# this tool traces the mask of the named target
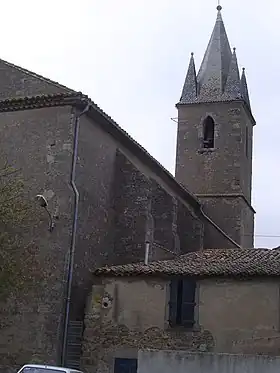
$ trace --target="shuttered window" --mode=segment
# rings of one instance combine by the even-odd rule
[[[189,278],[179,278],[173,279],[170,283],[170,290],[169,313],[169,322],[171,326],[181,325],[188,328],[192,328],[195,322],[195,304],[196,283],[195,279]]]

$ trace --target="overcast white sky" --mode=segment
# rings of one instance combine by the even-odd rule
[[[201,61],[216,19],[216,0],[50,0],[43,2],[36,0],[15,0],[1,4],[1,58],[20,65],[87,94],[169,170],[174,173],[176,125],[170,118],[177,115],[174,105],[179,99],[191,51],[194,52],[197,70]],[[280,52],[279,0],[221,0],[223,18],[231,46],[236,48],[240,68],[245,67],[249,86],[252,110],[256,120],[254,143],[253,205],[256,211],[255,247],[274,247],[280,245],[280,200],[278,196],[280,149],[280,125],[278,112],[280,99],[280,79],[279,56]]]

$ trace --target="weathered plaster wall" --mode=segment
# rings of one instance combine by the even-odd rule
[[[254,353],[260,354],[267,353],[273,355],[280,353],[279,313],[279,285],[278,281],[255,279],[250,280],[204,279],[198,280],[197,309],[197,318],[195,327],[193,331],[187,331],[182,328],[170,328],[168,322],[169,280],[165,279],[142,277],[144,278],[96,278],[86,313],[82,363],[84,369],[88,371],[97,370],[97,372],[112,372],[114,357],[137,357],[137,351],[142,348],[148,348],[231,353]]]
[[[220,352],[226,352],[275,353],[275,347],[269,348],[269,343],[272,347],[272,342],[266,343],[272,338],[274,345],[278,342],[278,353],[280,353],[280,348],[279,339],[280,335],[279,322],[280,313],[279,292],[279,283],[276,279],[272,280],[251,279],[251,280],[209,280],[200,281],[199,304],[199,324],[206,328],[212,333],[215,343],[215,351]]]
[[[232,355],[228,354],[215,354],[209,353],[197,354],[184,351],[158,351],[154,350],[146,351],[139,351],[138,372],[141,373],[170,373],[175,372],[182,373],[186,372],[193,373],[217,373],[224,372],[241,373],[245,372],[252,373],[261,373],[265,372],[274,373],[278,372],[280,367],[280,357],[260,356]]]
[[[168,323],[169,281],[149,278],[148,282],[145,278],[133,279],[107,279],[101,280],[96,277],[92,295],[89,300],[86,316],[83,348],[82,367],[89,372],[93,370],[99,372],[112,372],[114,357],[137,357],[138,348],[179,349],[184,349],[192,351],[203,350],[212,350],[213,344],[213,338],[207,330],[196,330],[187,332],[183,329],[170,329]],[[104,301],[106,305],[109,299],[110,307],[104,307]]]

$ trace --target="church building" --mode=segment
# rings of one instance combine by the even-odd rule
[[[192,53],[180,99],[176,105],[178,112],[176,171],[174,177],[107,114],[88,97],[51,80],[0,59],[0,137],[1,161],[6,162],[20,171],[24,188],[23,195],[30,212],[27,220],[18,225],[11,224],[6,231],[18,238],[16,248],[9,253],[11,261],[18,264],[12,276],[22,280],[11,282],[4,295],[0,295],[0,367],[4,372],[28,362],[63,363],[73,367],[79,367],[88,303],[94,281],[92,273],[99,268],[135,263],[168,260],[181,255],[215,249],[232,250],[253,249],[254,225],[254,210],[251,204],[252,156],[252,140],[255,121],[252,114],[244,68],[240,78],[236,51],[230,47],[221,13],[221,6],[217,6],[216,22],[200,68],[197,73]],[[38,195],[43,196],[47,206],[38,205]],[[67,336],[67,345],[62,344]]]

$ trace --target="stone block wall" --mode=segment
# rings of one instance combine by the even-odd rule
[[[183,254],[192,251],[201,250],[199,249],[204,248],[203,244],[203,240],[205,232],[205,221],[203,225],[201,221],[195,214],[191,214],[188,208],[180,201],[178,201],[177,216],[177,232],[180,244],[180,252]]]
[[[120,263],[135,261],[143,261],[145,253],[145,242],[147,239],[150,243],[150,260],[169,257],[172,253],[177,254],[201,249],[203,244],[203,224],[192,208],[173,193],[163,183],[158,180],[147,170],[137,167],[130,158],[118,149],[116,157],[114,187],[114,220],[115,224],[114,253],[116,260]]]
[[[115,260],[119,263],[130,263],[128,262],[143,260],[145,249],[146,234],[148,229],[148,215],[151,196],[151,181],[138,169],[135,166],[123,153],[118,150],[117,152],[115,165],[114,196],[114,250]]]
[[[1,322],[0,341],[0,358],[1,364],[14,368],[27,362],[37,355],[49,363],[56,363],[59,352],[59,333],[61,325],[64,294],[65,269],[71,234],[71,208],[72,196],[65,171],[70,169],[71,161],[71,154],[68,149],[71,144],[71,107],[64,107],[5,113],[0,113],[0,137],[1,163],[5,158],[19,173],[24,186],[24,200],[28,203],[30,216],[28,220],[11,228],[11,232],[18,236],[18,243],[11,253],[11,259],[16,262],[19,270],[15,287],[11,288],[4,298],[0,296],[0,318]],[[53,217],[58,216],[59,220],[54,219],[56,223],[56,227],[51,234],[48,230],[49,222],[47,212],[35,203],[35,197],[38,193],[46,196],[49,203],[48,207]]]
[[[251,206],[252,152],[253,120],[246,110],[242,102],[218,102],[189,105],[179,105],[178,112],[177,152],[176,161],[176,179],[180,182],[199,198],[205,207],[205,212],[234,240],[238,243],[249,247],[253,247],[253,237],[254,215]],[[203,121],[207,116],[211,116],[215,123],[214,144],[214,149],[204,149],[202,145]],[[223,237],[211,232],[215,237],[215,241],[207,240],[206,247],[222,247],[225,241]],[[248,201],[245,207],[240,200],[244,197]],[[243,213],[245,208],[251,211]],[[243,235],[246,229],[246,237]]]
[[[89,300],[85,321],[85,328],[83,344],[82,367],[85,372],[101,372],[106,373],[113,372],[114,358],[121,357],[137,357],[138,350],[144,348],[151,348],[196,351],[200,349],[211,351],[213,347],[213,338],[207,330],[201,330],[185,332],[184,329],[172,329],[168,327],[167,299],[168,295],[168,281],[156,279],[123,279],[102,279],[96,278],[92,294]],[[104,300],[109,303],[109,307],[104,307]]]
[[[254,239],[253,241],[254,233],[254,211],[246,202],[242,196],[221,196],[215,197],[200,198],[204,211],[228,236],[242,247],[249,248],[253,247]],[[204,248],[230,248],[235,247],[234,244],[223,236],[207,222],[205,225]]]
[[[193,330],[187,330],[181,327],[170,327],[168,322],[169,312],[168,308],[169,296],[169,278],[150,277],[129,277],[103,278],[95,277],[92,293],[89,298],[85,321],[82,364],[84,371],[112,372],[114,359],[118,357],[132,357],[137,358],[138,351],[144,348],[194,351],[201,352],[230,353],[243,353],[280,355],[279,298],[279,280],[255,278],[250,279],[218,278],[213,277],[197,279],[197,316],[196,324]]]
[[[8,99],[47,94],[47,95],[61,93],[65,93],[69,92],[69,89],[60,85],[43,78],[33,73],[27,72],[23,68],[17,67],[5,61],[1,60],[0,65],[0,100],[4,100]]]
[[[31,255],[36,263],[34,275],[26,255],[26,265],[34,285],[19,293],[12,292],[11,297],[0,305],[1,328],[0,342],[3,347],[0,351],[0,361],[5,363],[7,367],[20,365],[35,358],[48,364],[58,364],[60,357],[61,333],[65,300],[65,288],[69,250],[71,242],[73,210],[73,192],[70,186],[73,138],[73,114],[71,106],[29,110],[0,114],[0,140],[1,150],[11,164],[21,170],[25,191],[25,198],[34,210],[29,223],[14,229],[22,235],[22,251],[18,257],[27,252],[26,247],[30,245],[34,250]],[[144,260],[145,240],[149,237],[151,244],[151,259],[173,255],[162,250],[167,244],[170,251],[177,251],[180,247],[178,237],[191,228],[178,231],[177,214],[179,202],[183,206],[185,217],[179,221],[184,227],[199,219],[186,201],[182,201],[171,188],[155,175],[152,168],[129,155],[124,155],[126,149],[104,130],[102,126],[85,116],[81,118],[76,178],[76,182],[80,197],[71,308],[71,321],[83,321],[86,301],[91,290],[92,282],[91,271],[105,264],[116,264],[122,262]],[[50,233],[48,229],[48,216],[45,210],[36,205],[34,199],[37,194],[42,194],[48,199],[48,208],[56,223],[55,229]],[[188,247],[199,248],[203,230],[196,231]],[[36,330],[36,336],[31,330]]]

